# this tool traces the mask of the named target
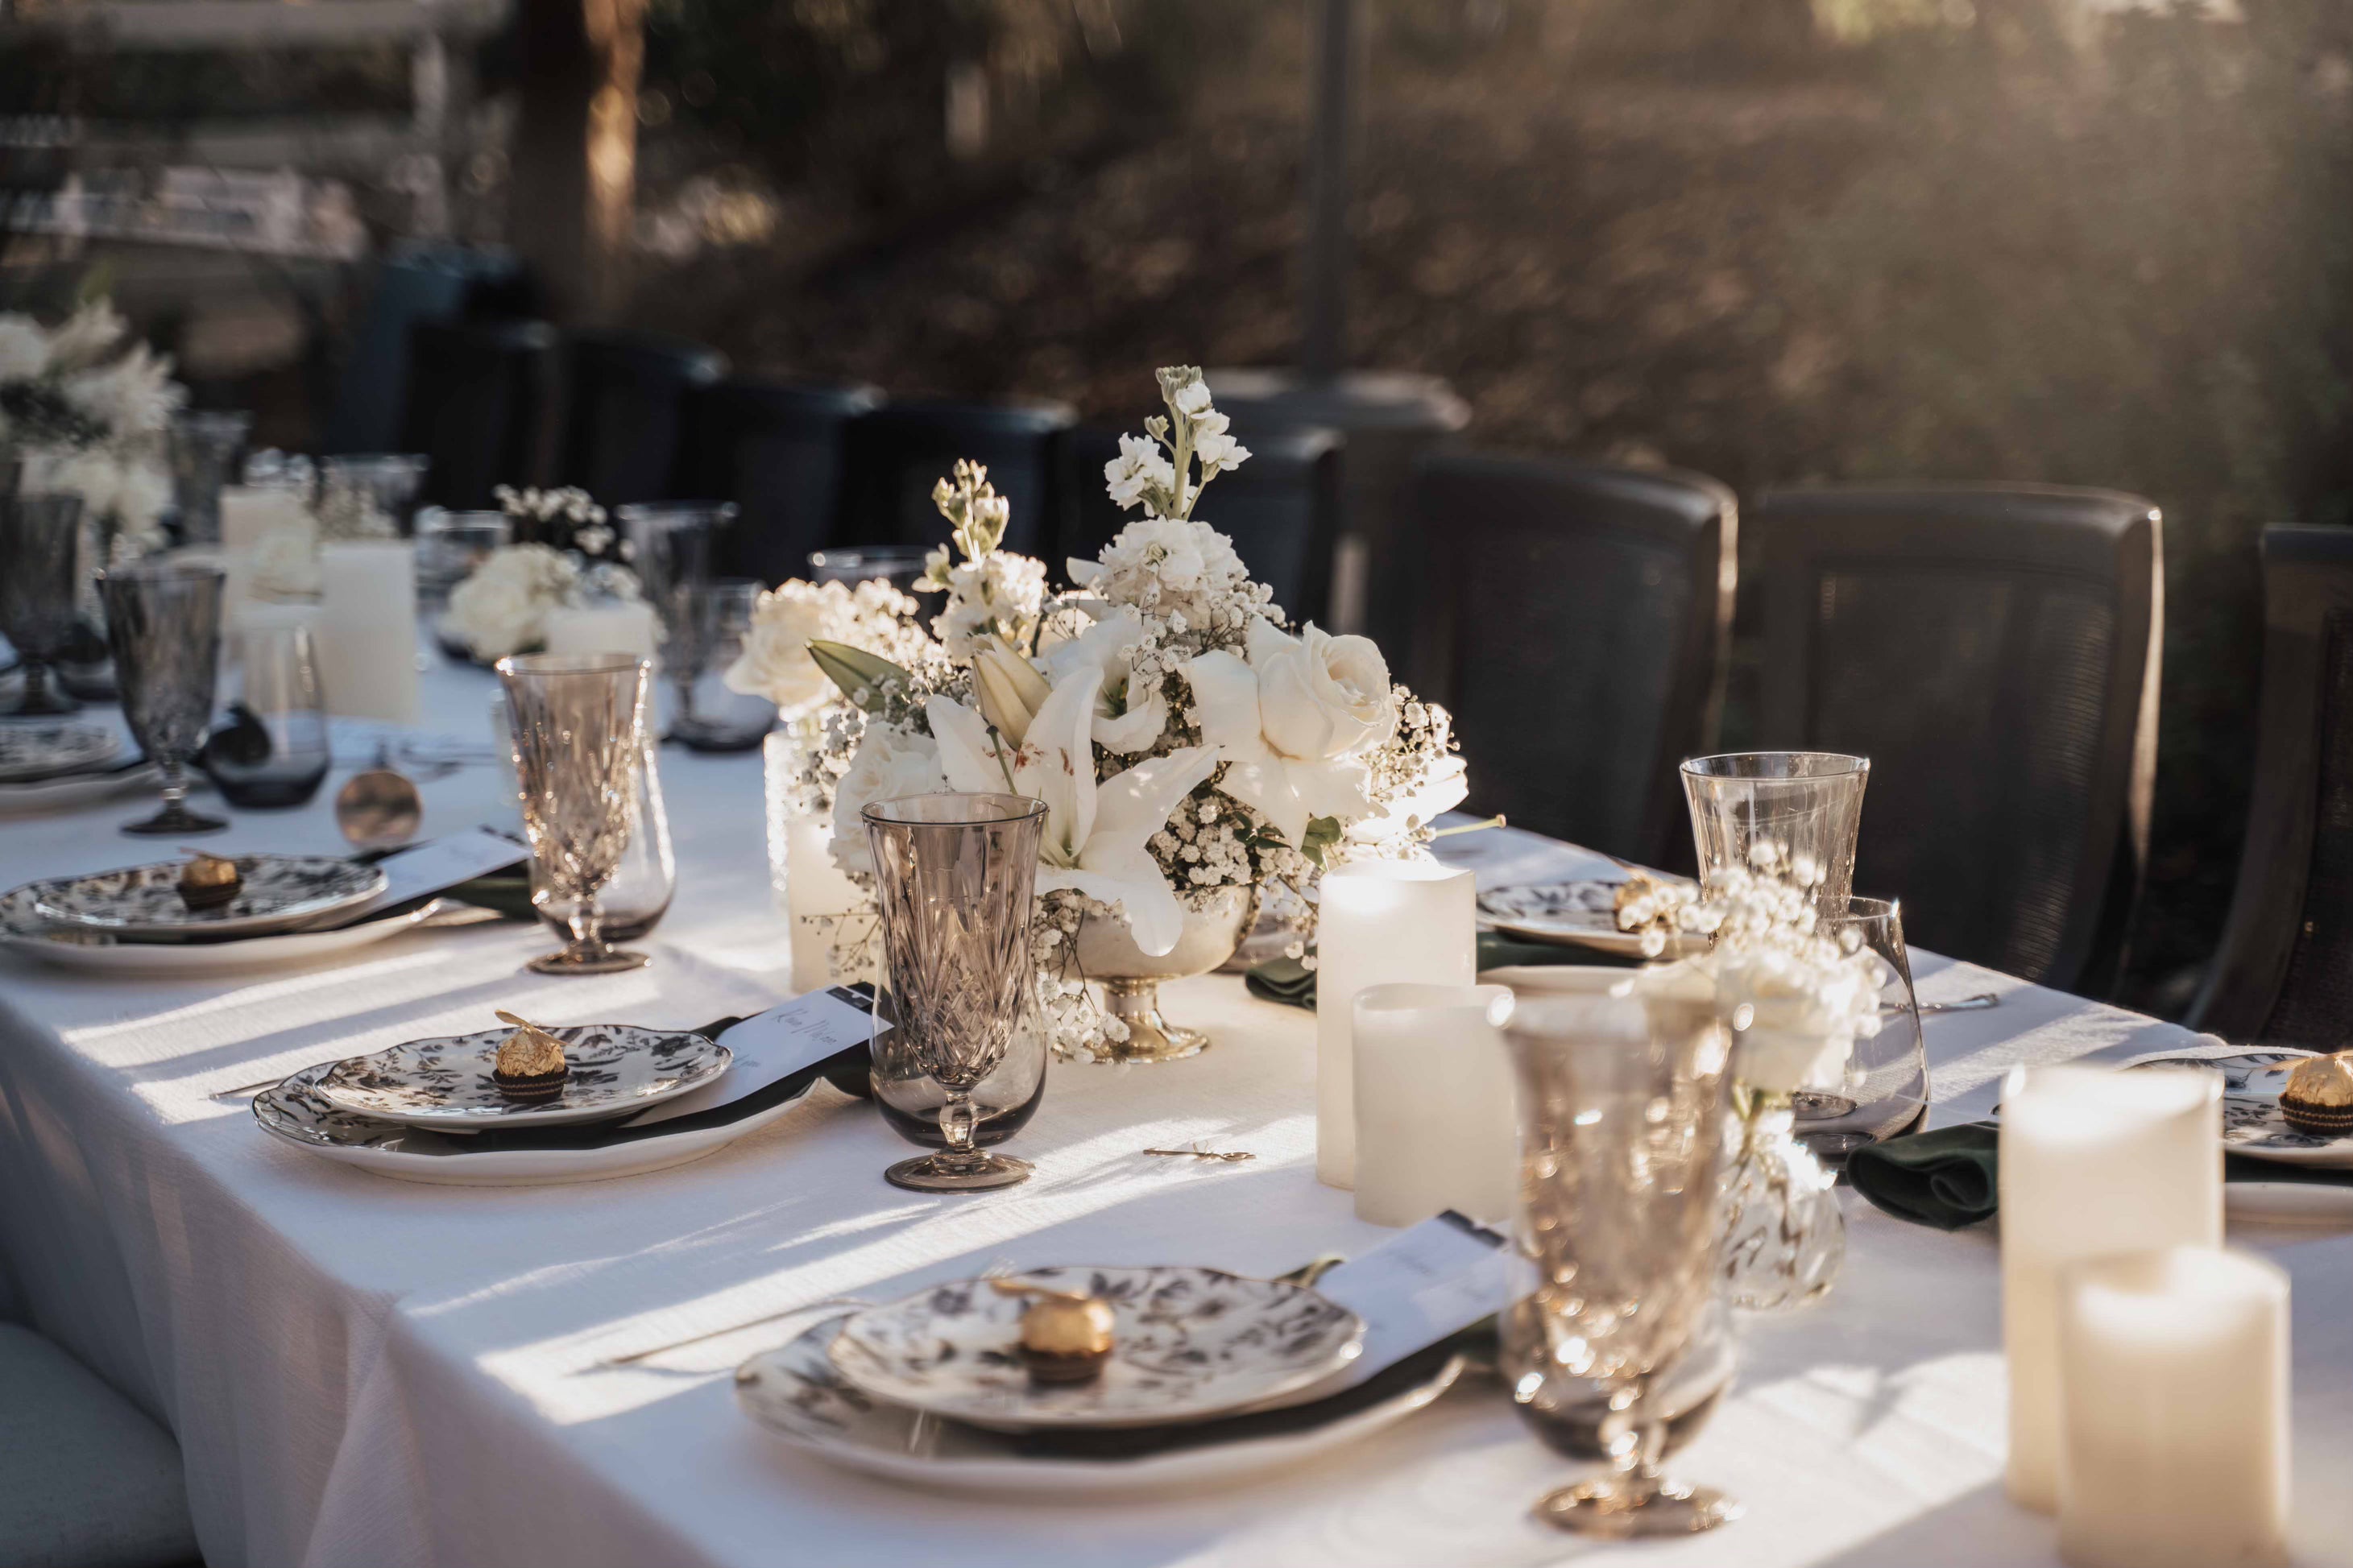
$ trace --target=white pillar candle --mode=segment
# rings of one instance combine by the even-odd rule
[[[830,852],[831,821],[795,808],[788,784],[798,766],[803,740],[781,730],[767,736],[763,743],[766,779],[767,830],[772,890],[776,907],[788,923],[792,988],[799,994],[837,984],[830,955],[841,931],[839,918],[865,909],[867,897],[835,864]]]
[[[2006,1080],[2000,1111],[1999,1171],[2004,1331],[2010,1384],[2008,1491],[2021,1505],[2049,1513],[2057,1508],[2060,1391],[2057,1271],[2070,1263],[2102,1256],[2179,1246],[2220,1246],[2222,1224],[2220,1078],[2197,1071],[2135,1070],[2063,1065],[2013,1068]]]
[[[411,724],[419,716],[417,650],[417,620],[413,547],[406,541],[329,541],[321,546],[320,673],[324,698],[330,713]]]
[[[1371,861],[1334,868],[1321,880],[1317,971],[1317,1178],[1325,1184],[1347,1190],[1355,1185],[1356,1145],[1352,1010],[1356,994],[1369,984],[1401,984],[1469,986],[1475,979],[1475,885],[1472,874],[1428,862]]]
[[[231,550],[251,550],[266,534],[287,526],[308,527],[311,517],[298,492],[280,486],[227,486],[220,494],[221,547]]]
[[[2188,1247],[2077,1263],[2062,1271],[2059,1301],[2062,1390],[2059,1536],[2061,1558],[2073,1568],[2261,1568],[2287,1563],[2289,1279],[2269,1262],[2217,1249]]]
[[[545,616],[544,649],[551,654],[622,653],[652,659],[658,656],[659,626],[652,606],[641,602],[617,602],[576,607],[556,607]]]
[[[1354,1211],[1362,1221],[1394,1226],[1415,1225],[1450,1208],[1490,1223],[1511,1221],[1517,1208],[1518,1136],[1512,1068],[1500,1032],[1514,994],[1504,985],[1380,984],[1356,993],[1352,1025],[1356,1158]]]

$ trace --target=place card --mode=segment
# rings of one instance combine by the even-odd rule
[[[1337,1264],[1323,1276],[1314,1289],[1354,1311],[1366,1323],[1362,1350],[1346,1372],[1302,1392],[1303,1397],[1320,1398],[1366,1381],[1398,1363],[1496,1313],[1505,1304],[1507,1249],[1505,1237],[1451,1209],[1414,1226],[1364,1256]]]
[[[653,1108],[622,1124],[634,1130],[719,1108],[757,1093],[787,1076],[807,1069],[848,1048],[867,1044],[876,1031],[871,994],[843,986],[805,994],[725,1029],[723,1040],[734,1057],[728,1069],[711,1084]]]
[[[336,927],[356,924],[399,906],[414,906],[460,884],[518,865],[530,858],[527,847],[497,829],[478,826],[395,853],[376,862],[387,879],[383,892],[337,921]]]

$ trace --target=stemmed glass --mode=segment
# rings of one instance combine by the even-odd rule
[[[307,624],[284,610],[254,607],[237,633],[238,696],[227,706],[228,723],[213,732],[204,748],[204,765],[225,799],[238,808],[282,808],[304,805],[316,794],[331,765],[328,726],[314,642]]]
[[[757,747],[776,721],[776,704],[758,695],[731,691],[718,679],[741,655],[754,621],[762,585],[754,579],[722,578],[693,585],[686,595],[683,636],[670,672],[677,691],[677,704],[670,735],[691,749],[706,752],[737,752]]]
[[[1623,988],[1578,994],[1531,993],[1517,996],[1504,1028],[1521,1086],[1522,1164],[1518,1265],[1528,1289],[1503,1317],[1505,1377],[1525,1418],[1546,1440],[1565,1448],[1556,1427],[1583,1427],[1611,1463],[1609,1472],[1546,1495],[1537,1513],[1566,1531],[1610,1537],[1694,1533],[1736,1517],[1739,1506],[1717,1491],[1664,1477],[1658,1459],[1708,1408],[1667,1398],[1694,1353],[1722,1353],[1710,1341],[1717,1295],[1719,1159],[1727,1110],[1729,1042],[1707,995],[1671,995],[1656,982],[1630,981]],[[1600,1397],[1577,1408],[1563,1391]]]
[[[1015,1185],[1031,1173],[1029,1163],[981,1151],[1028,1119],[1042,1092],[1046,1044],[1032,1015],[1034,968],[1029,942],[1031,904],[1047,806],[1036,798],[1014,795],[939,793],[874,803],[862,810],[875,866],[883,954],[883,991],[877,1000],[872,1078],[878,1101],[895,1113],[885,1118],[910,1141],[934,1142],[913,1111],[935,1095],[937,1153],[892,1164],[884,1173],[892,1185],[926,1192],[969,1192]]]
[[[525,827],[537,866],[553,895],[569,900],[571,941],[562,951],[529,961],[529,969],[553,974],[597,974],[633,969],[649,962],[644,953],[611,947],[604,938],[598,894],[612,879],[638,827],[634,775],[644,747],[644,709],[649,673],[648,661],[622,655],[512,655],[496,665],[505,691]]]
[[[185,806],[187,765],[205,742],[216,695],[226,573],[220,566],[149,558],[109,569],[98,578],[108,623],[108,634],[127,724],[145,752],[163,770],[163,808],[155,817],[123,826],[127,833],[149,835],[205,833],[224,828],[227,821],[193,813]]]
[[[1851,892],[1862,802],[1871,766],[1867,758],[1822,752],[1758,752],[1687,758],[1681,770],[1691,814],[1702,884],[1727,868],[1747,868],[1760,843],[1769,845],[1774,855],[1811,861],[1821,872],[1816,891],[1818,910],[1825,922],[1843,914]]]
[[[218,544],[223,537],[220,512],[221,492],[251,426],[251,414],[243,412],[182,411],[173,416],[169,435],[170,462],[183,541],[194,544]]]
[[[76,625],[76,577],[82,502],[77,495],[0,494],[0,630],[16,648],[24,670],[23,691],[9,715],[26,718],[75,712],[79,704],[51,683],[51,665],[68,647]]]
[[[911,592],[927,569],[929,550],[923,546],[884,545],[815,551],[807,557],[813,581],[820,584],[838,581],[849,585],[880,578],[903,592]]]

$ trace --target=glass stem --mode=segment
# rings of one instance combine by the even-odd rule
[[[943,1156],[944,1162],[958,1165],[969,1164],[977,1158],[974,1139],[977,1120],[976,1109],[967,1092],[951,1089],[938,1113],[939,1123],[947,1146]]]
[[[183,761],[175,754],[167,754],[159,759],[163,773],[162,798],[167,807],[178,807],[183,805],[187,790]]]
[[[575,899],[568,917],[574,950],[586,956],[601,952],[605,946],[601,934],[601,913],[596,892],[592,889]]]

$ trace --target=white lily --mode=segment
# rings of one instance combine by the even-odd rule
[[[948,782],[957,791],[1007,791],[1039,798],[1048,806],[1037,888],[1041,892],[1070,889],[1124,911],[1140,951],[1155,956],[1172,951],[1182,931],[1183,908],[1146,846],[1182,799],[1208,777],[1219,760],[1210,747],[1192,747],[1149,759],[1098,784],[1091,737],[1102,672],[1092,665],[1056,683],[1018,746],[991,732],[981,713],[944,697],[932,697],[925,710]]]
[[[997,633],[992,646],[984,647],[974,659],[975,688],[982,716],[1017,747],[1025,741],[1030,723],[1050,693],[1050,684],[1030,661]]]
[[[1359,715],[1301,691],[1295,674],[1306,646],[1260,618],[1248,627],[1247,660],[1222,648],[1198,656],[1185,667],[1204,742],[1229,764],[1218,788],[1259,813],[1293,847],[1303,846],[1308,823],[1321,816],[1353,821],[1371,815],[1369,771],[1359,754],[1381,721],[1393,727],[1394,713]],[[1341,694],[1352,704],[1363,704],[1368,695],[1350,688]],[[1279,682],[1271,693],[1261,675]]]
[[[1166,729],[1167,707],[1160,693],[1153,691],[1140,706],[1134,700],[1130,660],[1125,652],[1144,641],[1145,629],[1138,611],[1124,605],[1108,611],[1083,634],[1055,646],[1045,657],[1049,671],[1058,683],[1092,668],[1100,676],[1092,734],[1095,742],[1118,754],[1128,755],[1147,751]]]

